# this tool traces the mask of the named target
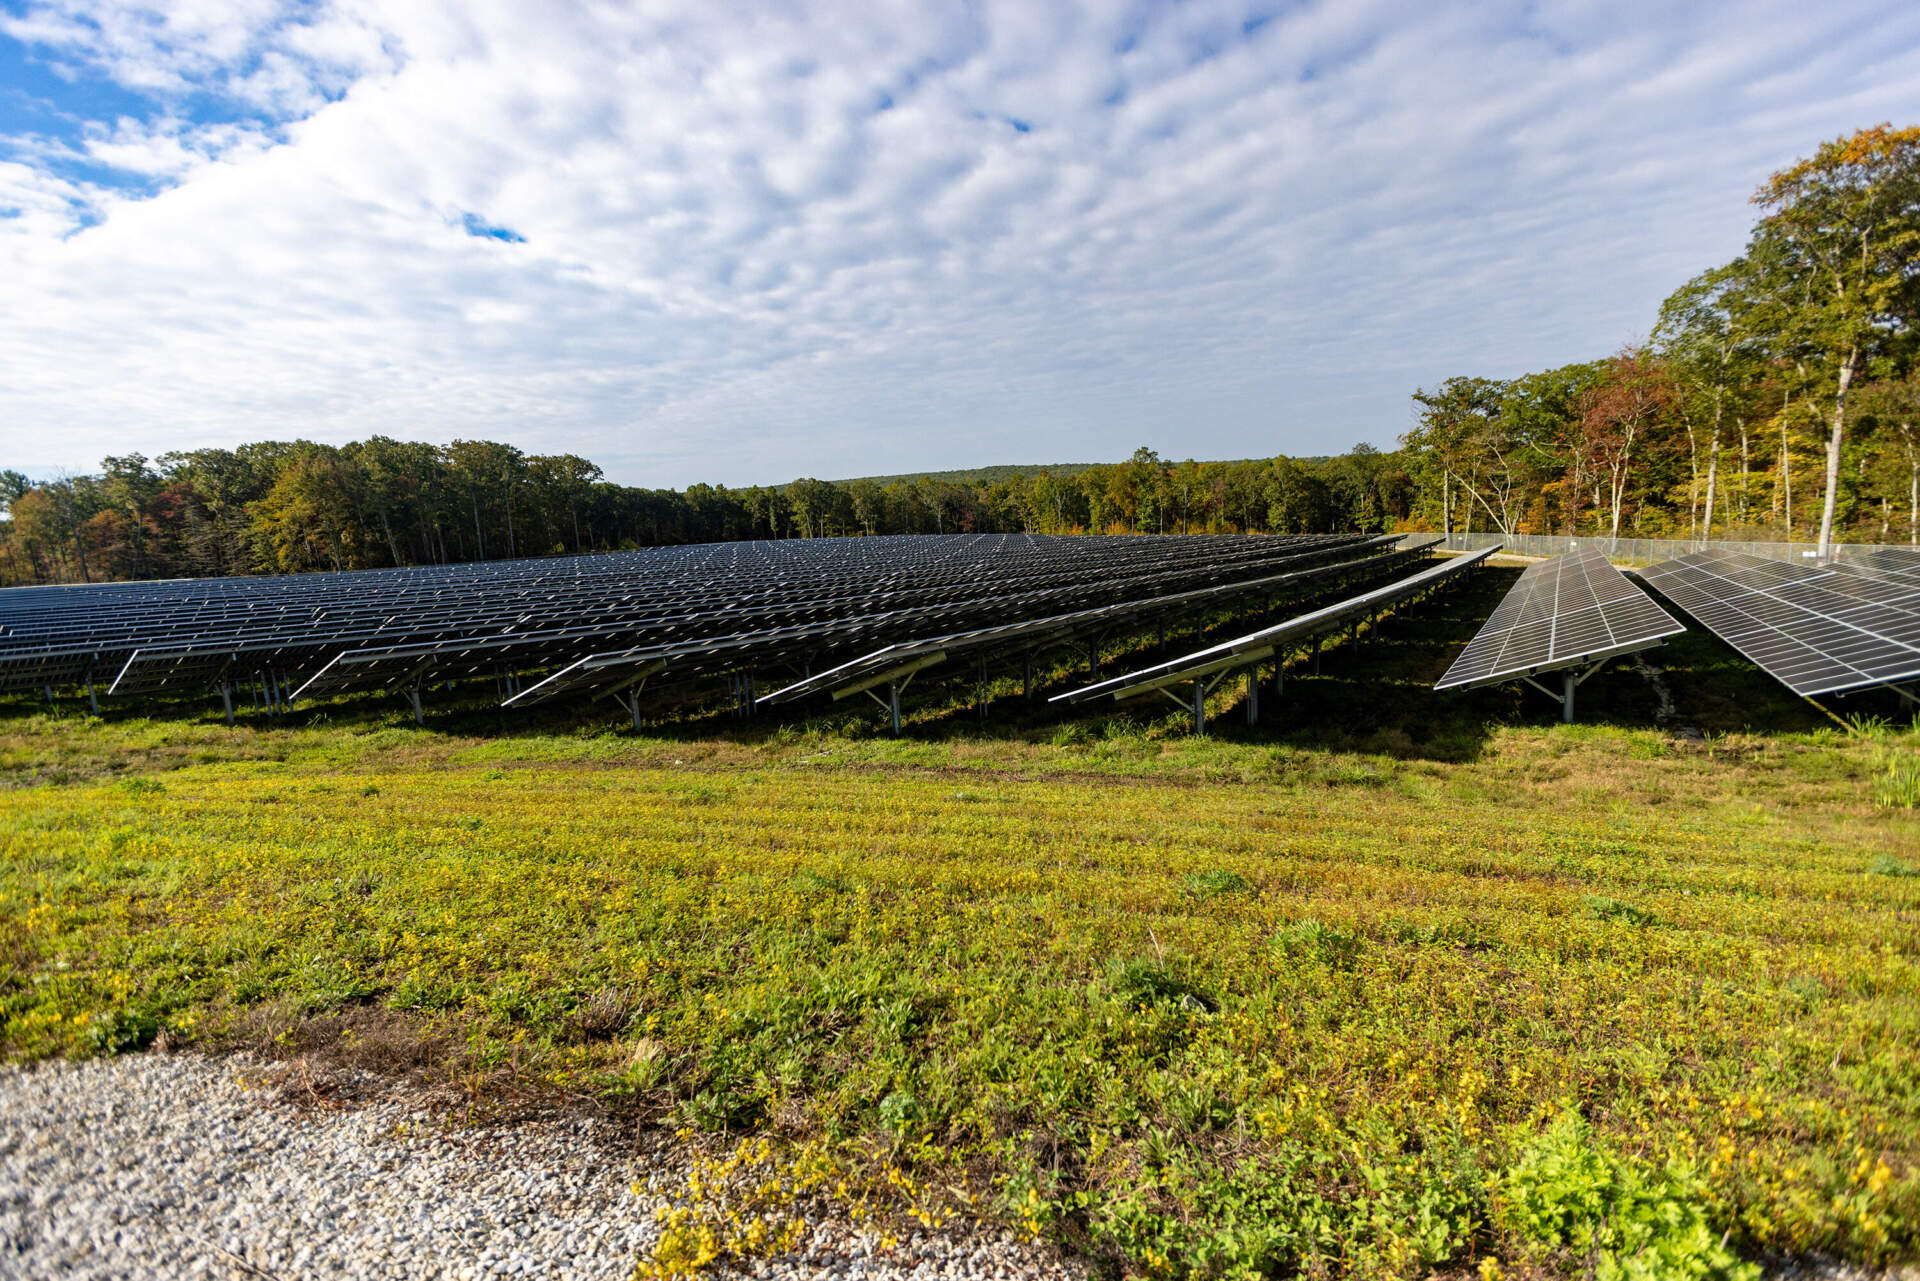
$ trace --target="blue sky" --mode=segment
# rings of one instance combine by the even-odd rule
[[[628,484],[753,483],[1001,463],[1115,459],[1144,442],[1175,458],[1338,452],[1363,439],[1387,446],[1409,423],[1409,392],[1459,372],[1500,376],[1603,354],[1644,334],[1663,295],[1743,245],[1758,181],[1824,139],[1879,121],[1920,122],[1920,6],[1900,3],[1186,4],[562,4],[0,0],[0,465],[38,475],[95,469],[99,457],[277,438],[484,437],[590,456]]]

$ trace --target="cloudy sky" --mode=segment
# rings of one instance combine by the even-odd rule
[[[1501,375],[1602,354],[1643,333],[1671,287],[1740,250],[1760,178],[1825,139],[1880,120],[1920,121],[1920,4],[1821,3],[1098,3],[790,4],[184,0],[0,0],[0,468],[93,471],[100,456],[281,438],[486,437],[589,456],[626,483],[764,482],[1001,463],[1116,459],[1147,442],[1168,456],[1235,457],[1388,444],[1407,425],[1409,391],[1457,372]]]

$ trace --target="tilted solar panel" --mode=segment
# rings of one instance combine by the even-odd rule
[[[1649,583],[1719,637],[1799,695],[1811,697],[1920,679],[1920,580],[1902,576],[1777,563],[1736,552],[1702,552],[1668,561],[1643,573]]]
[[[1685,629],[1596,550],[1582,549],[1528,567],[1434,688],[1443,689],[1502,683],[1550,671],[1591,664],[1649,648]]]
[[[1143,669],[1054,696],[1048,701],[1076,703],[1109,696],[1117,701],[1146,695],[1189,681],[1202,685],[1195,702],[1196,722],[1200,722],[1199,708],[1208,680],[1270,660],[1291,645],[1332,632],[1461,575],[1501,549],[1496,545],[1426,565],[1396,580],[1248,634]]]

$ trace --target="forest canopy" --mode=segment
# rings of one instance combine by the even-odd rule
[[[340,446],[302,441],[105,458],[98,474],[34,480],[12,470],[0,474],[0,584],[372,568],[737,539],[950,532],[1145,533],[1443,531],[1704,538],[1920,541],[1920,129],[1881,125],[1832,141],[1767,179],[1751,198],[1759,214],[1744,253],[1683,283],[1660,307],[1644,339],[1600,358],[1503,379],[1462,374],[1413,393],[1414,424],[1391,453],[1364,444],[1333,458],[1171,462],[1144,446],[1123,463],[831,482],[805,478],[775,487],[648,489],[613,484],[585,457],[526,454],[511,444],[466,439],[438,445],[378,436]]]

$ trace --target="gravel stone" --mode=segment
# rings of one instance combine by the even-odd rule
[[[85,1281],[179,1278],[430,1278],[465,1281],[491,1277],[626,1278],[654,1238],[656,1201],[634,1191],[651,1175],[672,1174],[677,1152],[671,1143],[643,1153],[619,1143],[613,1126],[580,1116],[468,1127],[424,1107],[418,1098],[368,1079],[354,1081],[356,1100],[343,1106],[300,1106],[275,1082],[287,1069],[245,1058],[154,1054],[0,1069],[0,1278],[68,1278]],[[730,1273],[765,1278],[842,1277],[873,1281],[953,1277],[968,1281],[1006,1281],[1085,1275],[1084,1267],[991,1234],[927,1234],[884,1254],[847,1226],[825,1223],[793,1254]]]

